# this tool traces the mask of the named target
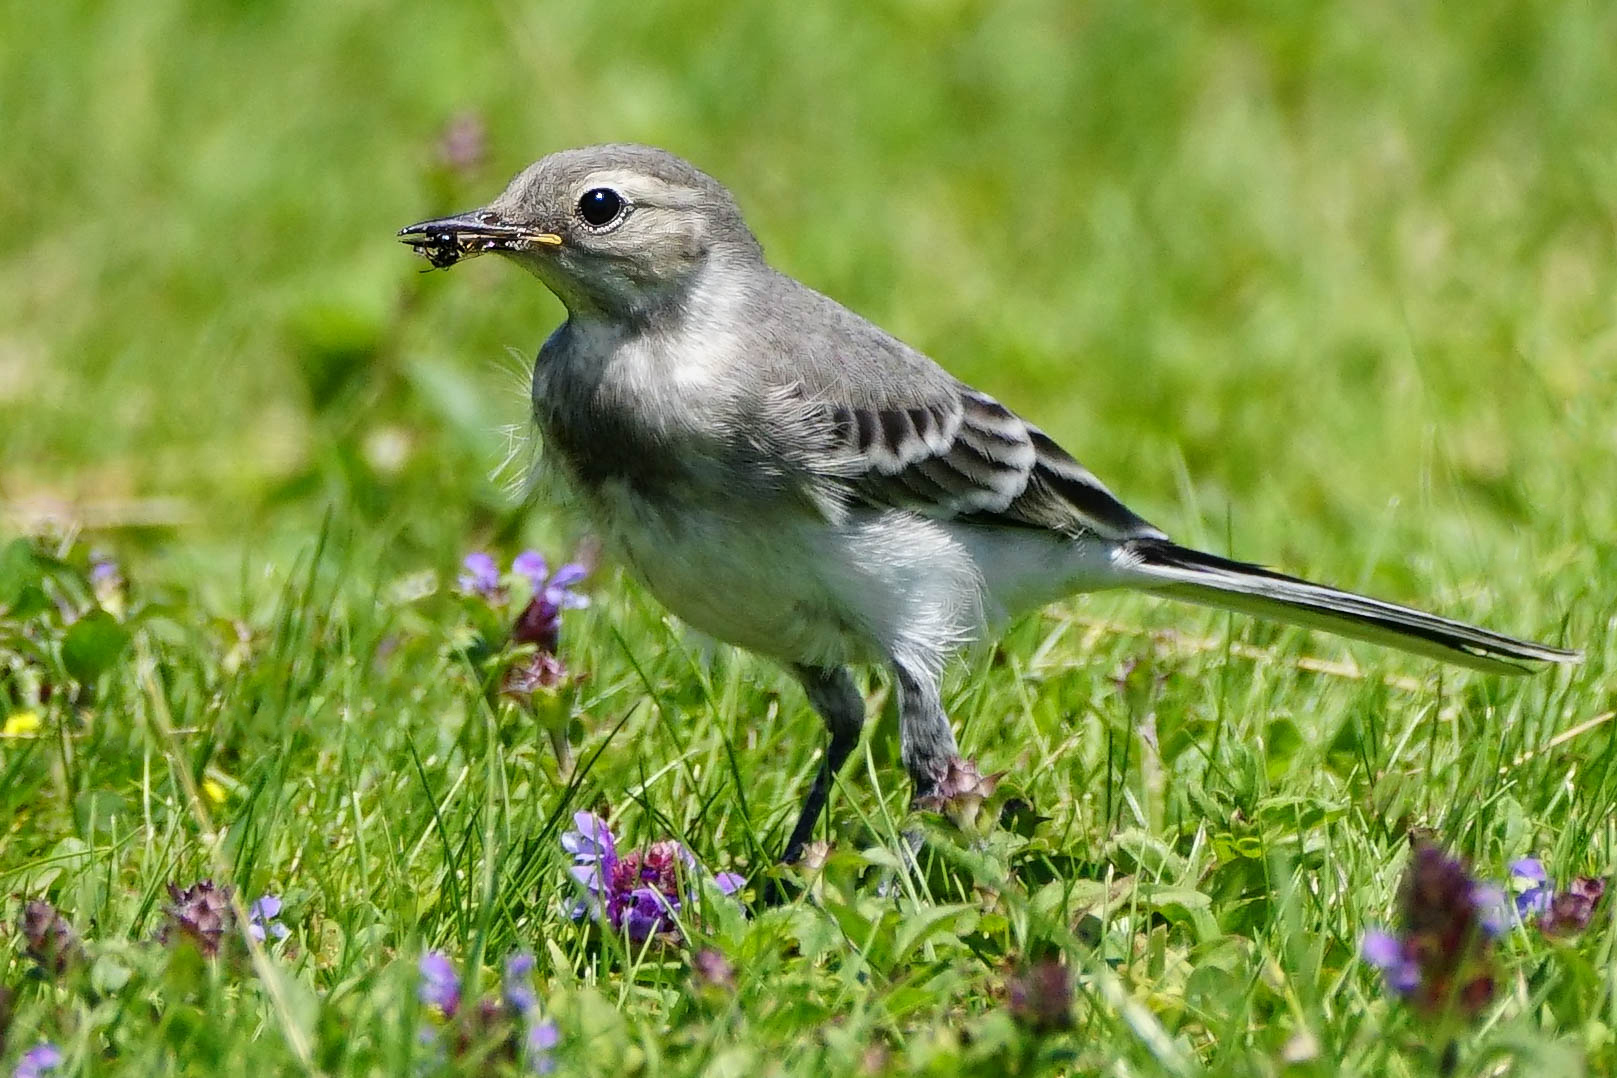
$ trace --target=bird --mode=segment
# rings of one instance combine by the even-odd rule
[[[412,224],[397,235],[438,268],[491,252],[530,272],[563,303],[567,316],[537,351],[531,404],[545,459],[572,489],[601,538],[673,614],[700,631],[780,663],[800,682],[829,739],[781,858],[796,862],[812,838],[834,779],[860,738],[866,707],[850,667],[882,664],[896,687],[901,759],[918,804],[939,797],[953,768],[964,765],[940,693],[948,657],[1013,618],[1075,593],[1122,587],[1322,630],[1492,673],[1515,674],[1578,660],[1581,655],[1183,546],[1129,508],[1046,432],[835,300],[772,267],[727,187],[667,150],[632,143],[554,151],[526,168],[484,208]]]

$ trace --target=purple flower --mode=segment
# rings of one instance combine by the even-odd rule
[[[439,1011],[444,1021],[423,1028],[421,1041],[435,1049],[440,1067],[454,1059],[477,1059],[482,1067],[495,1059],[514,1064],[525,1061],[529,1071],[543,1074],[554,1068],[550,1053],[560,1039],[555,1025],[541,1020],[537,996],[532,980],[536,964],[531,952],[515,952],[506,959],[499,993],[468,999],[462,997],[462,981],[448,957],[439,952],[426,952],[419,961],[419,997],[422,1003]]]
[[[1055,958],[1044,958],[1023,966],[1006,980],[1007,1005],[1013,1019],[1020,1025],[1034,1033],[1051,1033],[1072,1028],[1073,983],[1068,968]]]
[[[549,574],[548,563],[542,554],[532,549],[528,549],[519,554],[513,561],[511,568],[514,574],[527,578],[536,594],[541,591]]]
[[[562,846],[576,861],[569,872],[585,891],[570,913],[576,920],[588,914],[607,921],[614,929],[626,932],[632,941],[642,942],[654,935],[678,934],[677,916],[683,902],[692,897],[687,884],[698,868],[694,856],[679,843],[667,840],[652,843],[642,849],[619,853],[618,844],[604,820],[592,813],[582,811],[573,817],[577,830],[562,835]],[[744,878],[734,873],[723,873],[713,881],[724,894],[732,894],[745,883]]]
[[[447,1017],[452,1017],[459,1008],[461,997],[461,981],[450,960],[441,952],[426,952],[419,960],[420,981],[418,995],[421,1002],[437,1009]]]
[[[1500,886],[1490,883],[1478,883],[1473,887],[1471,899],[1477,911],[1478,923],[1483,932],[1493,939],[1500,936],[1511,919],[1510,912],[1511,908],[1504,891]]]
[[[1424,842],[1415,849],[1399,893],[1400,931],[1394,935],[1379,930],[1366,933],[1361,944],[1364,961],[1382,971],[1388,987],[1427,1014],[1442,1013],[1453,1007],[1463,1014],[1476,1014],[1492,999],[1494,988],[1493,939],[1503,925],[1507,907],[1502,889],[1475,881],[1463,862]]]
[[[502,981],[502,991],[506,1008],[526,1026],[523,1051],[529,1070],[539,1074],[549,1073],[555,1066],[550,1054],[559,1041],[559,1032],[554,1022],[540,1021],[537,996],[532,983],[532,976],[536,964],[533,954],[524,951],[514,953],[507,958]]]
[[[57,1046],[49,1042],[43,1042],[25,1051],[13,1072],[13,1078],[41,1078],[61,1066],[64,1060],[63,1054]]]
[[[1516,895],[1515,904],[1518,918],[1524,921],[1529,915],[1540,916],[1549,910],[1552,893],[1545,868],[1537,858],[1528,857],[1516,860],[1508,867],[1513,884],[1527,884]]]
[[[534,643],[542,654],[554,654],[559,646],[560,618],[563,610],[584,608],[589,605],[589,598],[573,589],[588,575],[585,567],[577,562],[562,565],[552,576],[548,572],[548,564],[540,553],[530,550],[522,553],[513,563],[513,573],[527,578],[532,586],[532,597],[518,619],[512,633],[513,640],[518,644]]]
[[[1603,897],[1606,887],[1605,880],[1589,877],[1577,877],[1568,886],[1566,890],[1556,893],[1550,901],[1549,909],[1539,918],[1540,930],[1549,936],[1565,936],[1577,934],[1587,928],[1592,921],[1595,910]]]
[[[1410,996],[1420,984],[1420,972],[1417,963],[1406,954],[1403,941],[1383,931],[1372,930],[1366,932],[1361,943],[1361,953],[1365,961],[1382,972],[1389,987],[1400,996]]]
[[[692,958],[691,967],[693,978],[699,987],[717,990],[722,993],[734,993],[736,986],[736,980],[734,967],[720,950],[710,947],[700,949]]]
[[[231,902],[232,887],[216,885],[211,879],[203,879],[189,888],[181,888],[172,882],[166,886],[172,902],[163,909],[165,921],[158,934],[159,942],[170,943],[176,939],[189,940],[207,957],[217,956],[227,940],[240,940],[233,935],[237,924],[235,910]]]
[[[32,900],[25,903],[17,927],[24,942],[24,951],[45,973],[59,976],[84,955],[76,933],[70,924],[54,906],[42,900]]]
[[[104,551],[92,551],[90,558],[90,570],[89,577],[92,584],[98,588],[116,589],[122,586],[123,581],[119,566],[115,559]]]
[[[249,917],[248,932],[257,941],[264,942],[266,937],[282,941],[290,935],[289,929],[277,920],[283,907],[279,897],[273,894],[267,894],[252,903],[249,907]]]
[[[501,693],[520,700],[528,700],[536,693],[557,689],[569,679],[569,670],[559,656],[541,650],[514,662],[505,672],[501,681]]]
[[[1547,879],[1547,873],[1540,860],[1532,857],[1525,857],[1512,862],[1508,869],[1512,878],[1537,883],[1544,883]]]
[[[518,658],[504,671],[499,688],[503,694],[523,701],[566,685],[571,679],[568,669],[559,656],[561,614],[566,610],[588,606],[589,599],[573,589],[587,574],[587,569],[579,563],[567,563],[551,575],[547,560],[537,551],[525,550],[514,559],[511,568],[512,575],[527,579],[532,589],[531,597],[519,614],[511,630],[511,642],[518,645],[534,645],[533,653]],[[492,560],[488,560],[486,568],[492,575],[494,568]]]
[[[500,594],[500,575],[498,567],[493,558],[485,552],[478,551],[467,555],[462,562],[463,571],[457,582],[458,589],[467,594],[476,594],[491,600],[498,598]]]
[[[626,902],[619,903],[613,911],[619,915],[621,926],[635,942],[642,942],[663,928],[666,921],[668,931],[677,931],[676,916],[679,910],[679,897],[665,895],[656,888],[642,886],[630,891]]]
[[[1520,924],[1525,924],[1530,917],[1536,920],[1541,933],[1550,936],[1573,935],[1587,928],[1605,891],[1605,881],[1591,877],[1575,877],[1563,891],[1554,888],[1542,864],[1538,859],[1529,857],[1513,862],[1510,868],[1513,884],[1525,884],[1516,897],[1516,909]]]
[[[512,572],[528,580],[536,597],[541,597],[558,609],[585,607],[589,605],[588,597],[577,593],[572,589],[587,576],[587,569],[580,563],[567,563],[558,568],[554,575],[550,575],[547,560],[538,552],[530,549],[519,554],[513,561]]]
[[[616,841],[606,822],[591,812],[579,812],[573,817],[577,830],[564,833],[561,838],[563,849],[574,856],[579,865],[589,861],[598,861],[604,858],[616,859]]]
[[[559,1031],[554,1022],[533,1020],[530,1018],[525,1044],[526,1061],[529,1069],[538,1074],[548,1074],[554,1070],[555,1062],[551,1054],[559,1041]]]
[[[589,597],[576,591],[576,586],[586,578],[588,571],[585,566],[579,563],[567,563],[558,568],[546,584],[543,593],[547,600],[563,608],[576,609],[588,607],[590,603]]]
[[[526,951],[513,953],[506,960],[502,982],[502,992],[507,1006],[516,1014],[526,1015],[537,1008],[537,997],[532,982],[532,975],[536,964],[533,954]]]

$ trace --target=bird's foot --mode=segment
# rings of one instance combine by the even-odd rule
[[[831,850],[830,843],[823,841],[812,841],[787,848],[780,861],[763,881],[759,890],[759,904],[766,908],[782,905],[793,900],[807,890],[813,876],[823,868]]]
[[[974,761],[955,755],[948,760],[941,775],[931,785],[931,789],[917,795],[913,803],[915,809],[943,814],[963,830],[974,830],[982,804],[992,797],[1006,771],[983,775]]]

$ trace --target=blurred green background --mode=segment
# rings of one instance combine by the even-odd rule
[[[1490,594],[1519,606],[1559,571],[1570,581],[1548,608],[1562,610],[1617,526],[1614,192],[1617,188],[1617,11],[1605,4],[915,2],[847,5],[280,2],[7,3],[0,43],[0,207],[0,492],[10,531],[61,517],[226,576],[307,548],[325,513],[375,540],[387,563],[450,562],[480,534],[568,528],[543,511],[525,518],[492,472],[508,452],[504,426],[524,423],[524,366],[562,311],[536,283],[492,259],[429,275],[392,237],[401,224],[485,201],[528,161],[559,147],[608,140],[648,141],[682,153],[732,186],[775,263],[915,343],[960,375],[1035,417],[1147,516],[1182,538],[1399,595],[1449,583],[1448,609],[1480,616]]]
[[[569,1057],[593,1073],[795,1073],[880,1072],[866,1045],[893,1047],[892,1074],[994,1052],[1006,970],[1055,941],[1087,977],[1117,968],[1134,1004],[1087,992],[1067,1068],[1145,1075],[1314,1073],[1432,1074],[1409,1045],[1440,1042],[1381,1000],[1380,978],[1357,958],[1361,931],[1389,921],[1412,827],[1472,856],[1485,880],[1524,854],[1544,855],[1553,878],[1612,874],[1617,493],[1617,4],[944,1],[825,5],[0,0],[0,534],[54,532],[78,575],[99,546],[128,579],[78,691],[51,691],[81,605],[45,602],[0,626],[7,724],[0,782],[0,896],[48,896],[106,953],[147,955],[168,884],[209,874],[285,898],[298,1014],[272,1014],[246,980],[144,982],[68,1004],[55,984],[23,978],[17,933],[0,933],[0,970],[18,970],[13,1048],[54,1038],[86,1066],[253,1075],[307,1069],[268,1029],[303,1030],[328,1073],[414,1073],[418,955],[440,947],[473,970],[531,946]],[[1049,818],[1028,843],[1000,828],[995,892],[1018,919],[909,958],[898,911],[937,927],[962,886],[895,903],[863,884],[744,922],[733,909],[718,939],[746,974],[733,1005],[687,994],[680,962],[636,964],[567,920],[574,892],[554,828],[576,808],[609,809],[631,840],[677,835],[708,864],[761,877],[816,761],[821,728],[783,673],[688,647],[637,587],[605,572],[588,581],[595,609],[567,617],[565,661],[584,678],[566,729],[585,764],[571,783],[547,759],[538,708],[489,700],[482,665],[513,611],[447,592],[466,551],[566,553],[584,529],[547,501],[521,503],[528,365],[562,309],[536,282],[491,258],[430,274],[394,237],[401,225],[485,202],[528,162],[559,147],[609,140],[650,141],[688,157],[732,187],[775,263],[907,339],[1049,430],[1144,515],[1182,540],[1589,651],[1576,671],[1508,682],[1128,596],[1091,598],[1021,622],[992,656],[955,667],[948,695],[963,747]],[[1476,1064],[1570,1075],[1532,1055],[1545,1045],[1610,1071],[1614,936],[1608,913],[1582,945],[1513,935]],[[887,716],[832,802],[838,865],[899,848],[907,797]],[[1068,928],[1118,898],[1092,953]],[[1195,1068],[1158,1053],[1170,1035]]]

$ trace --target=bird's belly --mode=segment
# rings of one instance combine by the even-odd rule
[[[785,662],[829,666],[907,657],[932,664],[979,632],[985,611],[982,577],[968,550],[948,526],[903,512],[867,513],[834,523],[794,507],[761,507],[747,503],[699,507],[690,500],[647,500],[626,483],[608,483],[598,486],[587,499],[606,538],[663,604],[688,624],[719,639]]]
[[[626,484],[608,482],[598,487],[588,499],[608,542],[663,605],[686,623],[721,640],[784,661],[828,666],[879,657],[881,650],[856,614],[847,610],[825,578],[826,551],[815,549],[813,529],[793,514],[746,513],[747,506],[712,508],[650,503]]]

